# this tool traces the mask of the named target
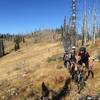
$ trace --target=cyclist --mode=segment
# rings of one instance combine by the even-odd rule
[[[71,52],[71,59],[70,57],[71,62],[75,62],[76,64],[76,48],[77,47],[73,46]]]
[[[70,65],[70,62],[69,51],[70,50],[66,49],[63,57],[64,62],[64,66],[67,67],[71,66]]]
[[[83,62],[88,70],[89,67],[89,58],[90,56],[88,52],[87,52],[85,47],[81,47],[79,50],[78,57],[79,57],[78,64],[82,66]]]

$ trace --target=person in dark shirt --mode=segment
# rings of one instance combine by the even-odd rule
[[[78,56],[79,57],[78,64],[81,65],[84,63],[87,68],[89,67],[89,58],[90,56],[88,52],[87,52],[85,47],[81,47],[83,48],[80,48]]]

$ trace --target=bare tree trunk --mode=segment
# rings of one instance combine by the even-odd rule
[[[95,45],[96,37],[96,8],[94,8],[94,13],[93,20],[94,18],[93,23],[93,42]]]
[[[0,40],[0,57],[4,56],[4,45],[3,40]]]

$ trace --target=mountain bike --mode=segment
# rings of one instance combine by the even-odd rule
[[[82,67],[78,70],[77,74],[76,78],[77,76],[77,80],[78,92],[79,93],[83,90],[86,84],[85,81],[85,74],[83,66],[80,66]]]

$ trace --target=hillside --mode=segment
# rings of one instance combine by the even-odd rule
[[[48,87],[49,85],[49,88],[53,89],[56,91],[60,89],[63,85],[65,80],[69,77],[69,75],[66,69],[65,67],[64,69],[62,58],[64,52],[63,48],[59,42],[54,42],[50,43],[41,43],[26,45],[24,46],[18,51],[17,52],[13,51],[7,55],[1,58],[0,59],[0,100],[30,100],[32,99],[27,99],[31,96],[32,92],[37,93],[35,94],[40,95],[41,93],[41,86],[42,82],[45,82]],[[95,78],[93,79],[90,78],[87,82],[86,88],[84,89],[82,93],[85,94],[86,94],[90,91],[92,95],[100,92],[100,66],[99,68],[100,62],[95,62],[94,70]],[[89,51],[91,56],[97,57],[98,53],[99,55],[100,47],[100,40],[97,40],[95,48],[90,42],[90,45],[88,47],[88,51]],[[71,91],[73,94],[74,95],[78,94],[75,92],[77,88],[76,89],[72,89],[72,91]],[[66,100],[70,100],[72,96],[71,95],[67,97],[66,96]],[[72,83],[72,88],[74,87]],[[76,100],[77,96],[74,100]]]

